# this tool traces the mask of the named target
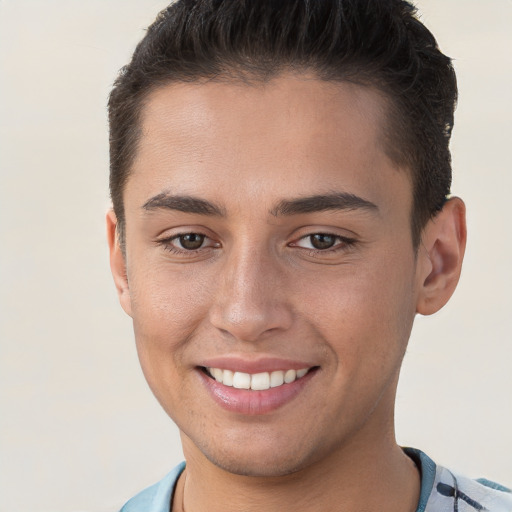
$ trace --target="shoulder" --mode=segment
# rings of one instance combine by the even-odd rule
[[[169,473],[159,482],[145,489],[128,501],[119,512],[169,512],[172,496],[174,492],[175,485],[180,475],[183,471],[186,463],[182,462]]]
[[[434,463],[427,455],[418,450],[408,448],[403,450],[414,460],[421,472],[421,493],[419,506],[416,512],[443,512],[447,511],[472,512],[480,511],[493,512],[512,512],[512,491],[506,487],[485,479],[479,479],[475,480],[459,474]]]

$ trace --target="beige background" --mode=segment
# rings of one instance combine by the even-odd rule
[[[153,0],[0,0],[0,318],[0,428],[0,512],[41,512],[114,511],[136,491],[160,478],[182,458],[177,432],[149,392],[138,367],[130,322],[118,305],[108,268],[103,216],[109,204],[107,188],[108,156],[105,100],[117,69],[125,63],[144,29],[165,2]],[[398,442],[422,448],[438,461],[474,476],[486,476],[512,486],[512,368],[512,273],[511,268],[512,238],[510,200],[512,185],[512,35],[512,2],[508,0],[419,0],[425,23],[434,31],[444,51],[454,57],[460,84],[460,100],[453,144],[455,179],[453,191],[467,200],[470,233],[466,265],[460,286],[449,306],[435,317],[417,319],[398,394]]]

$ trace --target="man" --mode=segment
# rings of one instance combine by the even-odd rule
[[[185,0],[173,4],[159,15],[117,80],[110,99],[112,211],[107,216],[112,271],[123,309],[132,317],[140,363],[153,393],[179,427],[186,461],[157,484],[135,497],[122,509],[126,512],[201,511],[436,511],[512,510],[512,494],[497,484],[469,480],[437,465],[419,450],[402,449],[395,441],[393,418],[395,394],[401,364],[416,313],[430,315],[444,306],[458,283],[466,239],[464,203],[449,197],[451,177],[449,144],[456,96],[456,79],[449,59],[440,52],[432,35],[416,18],[414,8],[403,0],[257,0]]]

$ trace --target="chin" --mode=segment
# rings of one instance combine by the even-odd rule
[[[225,438],[217,437],[208,443],[194,443],[191,439],[194,451],[198,450],[207,459],[217,467],[232,474],[243,476],[260,477],[280,477],[294,474],[315,463],[320,456],[322,449],[312,450],[307,448],[304,444],[304,439],[294,444],[290,438],[274,436],[258,438],[256,434],[242,439]]]
[[[279,457],[265,457],[264,460],[258,460],[252,459],[250,455],[246,454],[240,458],[222,457],[215,457],[205,454],[211,463],[223,470],[235,475],[266,478],[277,477],[281,477],[294,474],[304,468],[307,465],[296,460]]]

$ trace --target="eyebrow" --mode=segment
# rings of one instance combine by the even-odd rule
[[[286,216],[326,211],[347,210],[364,210],[377,213],[379,209],[374,203],[353,194],[340,192],[336,193],[316,195],[281,201],[269,212],[274,216]],[[143,210],[152,211],[160,209],[177,211],[194,214],[210,216],[226,216],[225,211],[220,207],[209,201],[191,196],[173,195],[166,193],[159,193],[144,203]]]
[[[367,200],[353,194],[340,192],[336,193],[309,196],[290,200],[283,200],[279,202],[277,206],[269,212],[275,216],[283,216],[312,213],[333,210],[331,211],[342,210],[364,210],[375,213],[379,211],[377,205]]]
[[[174,210],[186,213],[196,214],[210,216],[225,216],[223,209],[211,202],[191,196],[173,195],[166,193],[160,193],[146,201],[142,208],[148,211],[152,211],[160,209]]]

